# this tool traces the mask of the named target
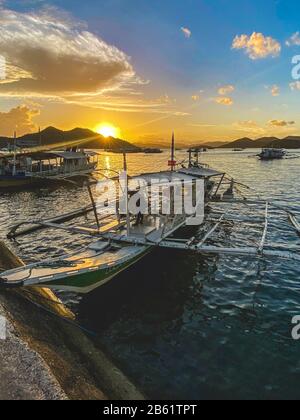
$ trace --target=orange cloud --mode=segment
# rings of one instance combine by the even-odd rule
[[[137,81],[136,75],[128,57],[121,51],[86,29],[81,22],[74,21],[71,17],[52,9],[44,9],[38,12],[30,13],[22,13],[9,10],[1,9],[0,18],[0,49],[7,62],[10,69],[10,77],[0,83],[0,93],[14,95],[69,96],[75,94],[99,93],[109,89],[114,89],[127,83]]]
[[[222,105],[229,106],[233,105],[234,103],[233,99],[229,97],[219,97],[215,99],[215,102]]]
[[[284,127],[292,125],[296,124],[295,123],[295,121],[276,120],[272,120],[268,122],[268,125],[278,127]]]
[[[21,135],[26,133],[35,131],[37,128],[36,124],[32,121],[34,117],[38,116],[41,112],[38,110],[33,110],[24,105],[14,108],[7,112],[0,112],[0,134],[3,136],[12,136],[14,131],[16,130],[18,135]]]
[[[261,135],[265,133],[265,129],[259,126],[256,121],[251,120],[247,120],[245,121],[240,121],[233,123],[233,127],[237,130],[249,133],[252,133],[256,135],[261,134]]]
[[[281,44],[276,40],[270,37],[265,36],[261,33],[253,32],[251,36],[245,35],[236,36],[233,41],[232,48],[235,49],[245,49],[246,53],[252,60],[261,59],[268,57],[268,56],[275,57],[279,55],[281,51]]]
[[[219,95],[226,95],[233,92],[235,89],[236,88],[232,85],[228,85],[221,87],[218,91]]]
[[[275,85],[274,84],[271,88],[271,92],[272,96],[274,96],[275,97],[280,95],[280,90],[279,86]]]

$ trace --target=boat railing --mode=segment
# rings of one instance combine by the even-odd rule
[[[74,173],[83,172],[88,170],[95,169],[96,165],[96,163],[94,162],[90,162],[83,165],[65,165],[54,167],[51,169],[35,171],[25,171],[25,176],[30,177],[48,176],[63,175],[70,175]]]

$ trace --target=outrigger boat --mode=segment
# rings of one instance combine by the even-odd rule
[[[54,221],[33,221],[27,232],[23,228],[22,235],[42,228],[60,229],[76,234],[81,234],[91,238],[91,244],[78,252],[57,258],[39,262],[16,269],[0,273],[0,287],[18,287],[35,286],[79,293],[87,293],[107,283],[120,273],[136,263],[155,249],[162,248],[192,252],[204,255],[220,255],[280,258],[300,261],[299,252],[286,246],[267,245],[267,237],[270,226],[271,208],[276,208],[276,212],[281,211],[291,217],[290,211],[273,203],[248,199],[243,196],[236,196],[244,185],[227,177],[226,173],[214,170],[199,161],[199,150],[189,150],[189,160],[178,164],[175,159],[175,146],[173,137],[172,146],[172,155],[169,162],[170,170],[141,175],[147,181],[155,179],[174,186],[180,178],[194,186],[197,180],[202,180],[204,184],[204,213],[196,228],[198,232],[195,236],[183,239],[178,236],[182,228],[190,225],[191,218],[198,216],[198,212],[177,214],[148,214],[137,224],[137,218],[128,211],[128,190],[130,183],[136,181],[134,176],[126,185],[127,208],[125,216],[105,214],[105,210],[98,211],[93,197],[90,193],[97,226],[85,227],[64,225]],[[214,246],[214,235],[221,229],[223,224],[234,222],[261,225],[261,236],[255,245],[245,246]],[[257,216],[259,208],[262,212],[261,217],[254,220],[241,217],[238,206],[252,207]],[[9,237],[14,238],[21,234],[18,230],[21,224],[11,230]],[[299,227],[295,214],[291,222],[296,231]],[[126,157],[124,157],[124,169],[127,170]]]
[[[284,149],[276,148],[271,148],[263,148],[261,152],[257,155],[256,155],[261,161],[265,161],[287,159],[299,159],[299,155],[294,153],[294,154],[289,152]]]
[[[285,150],[284,149],[276,148],[263,148],[260,154],[258,155],[257,155],[260,159],[261,160],[266,160],[283,159],[286,155],[287,154]]]
[[[0,156],[0,189],[19,187],[38,184],[48,181],[61,181],[91,174],[96,170],[98,163],[98,154],[95,152],[88,152],[74,147],[63,151],[49,151],[18,153],[14,153],[13,156]]]

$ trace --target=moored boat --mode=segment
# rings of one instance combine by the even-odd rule
[[[37,286],[85,294],[107,283],[120,273],[125,270],[145,256],[151,251],[151,247],[134,245],[119,245],[100,240],[91,244],[89,247],[71,255],[66,255],[59,258],[40,262],[23,267],[1,274],[0,284],[5,283],[7,287]]]
[[[96,170],[98,162],[98,154],[95,152],[88,152],[75,148],[62,151],[56,151],[17,153],[6,156],[0,156],[0,189],[34,185],[44,183],[47,181],[60,181],[90,174]]]
[[[284,149],[270,148],[263,148],[261,152],[258,156],[261,160],[267,160],[282,159],[286,156],[286,152]]]

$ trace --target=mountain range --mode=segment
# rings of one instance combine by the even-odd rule
[[[269,147],[289,149],[295,149],[300,148],[300,136],[289,136],[283,139],[280,139],[276,137],[264,137],[254,140],[247,137],[236,140],[232,142],[221,145],[219,148],[260,148]]]
[[[77,141],[83,139],[87,139],[87,141],[83,145],[84,148],[91,149],[106,149],[114,151],[139,152],[140,148],[126,141],[111,137],[107,138],[89,129],[76,128],[69,131],[60,130],[54,127],[49,127],[39,133],[35,133],[27,134],[21,137],[17,138],[17,146],[26,148],[40,146],[52,146],[58,144],[68,143],[73,141]],[[4,148],[13,145],[14,141],[12,138],[6,137],[0,137],[0,148]],[[91,138],[90,142],[88,139]]]
[[[49,127],[38,133],[27,134],[17,139],[17,145],[26,148],[40,146],[50,146],[76,141],[83,139],[87,139],[83,146],[88,149],[104,149],[118,152],[122,151],[131,152],[140,152],[144,149],[140,147],[171,147],[165,142],[155,142],[133,143],[116,138],[111,137],[107,138],[89,129],[77,128],[67,131],[60,130],[54,127]],[[264,137],[254,140],[247,137],[241,138],[231,142],[219,141],[210,142],[206,141],[199,142],[197,147],[214,148],[227,148],[231,149],[238,148],[254,148],[271,147],[289,149],[295,149],[300,148],[300,136],[289,136],[283,139],[275,137]],[[0,137],[0,148],[4,148],[13,145],[14,139],[7,137]],[[187,148],[191,146],[188,141],[184,142],[180,141],[175,145],[178,147]]]
[[[191,147],[195,147],[195,145],[202,145],[198,147],[212,148],[216,148],[228,142],[224,141],[211,141],[207,142],[201,141],[194,141],[192,142],[188,140],[182,140],[176,139],[176,148],[182,149],[186,149]],[[170,149],[171,145],[171,140],[161,139],[149,139],[145,140],[134,140],[132,143],[138,147],[145,148],[151,148]]]
[[[176,141],[176,147],[181,148],[197,147],[210,149],[215,148],[229,148],[227,149],[241,148],[245,149],[250,148],[260,148],[269,147],[289,149],[296,149],[300,148],[300,136],[289,136],[282,139],[275,137],[262,137],[257,139],[253,139],[246,137],[242,138],[229,142],[224,140],[216,141],[208,141],[204,140],[197,142],[192,143],[188,141]],[[162,140],[160,141],[149,140],[149,141],[138,142],[134,142],[135,145],[142,147],[153,147],[170,148],[170,144],[167,142]]]

